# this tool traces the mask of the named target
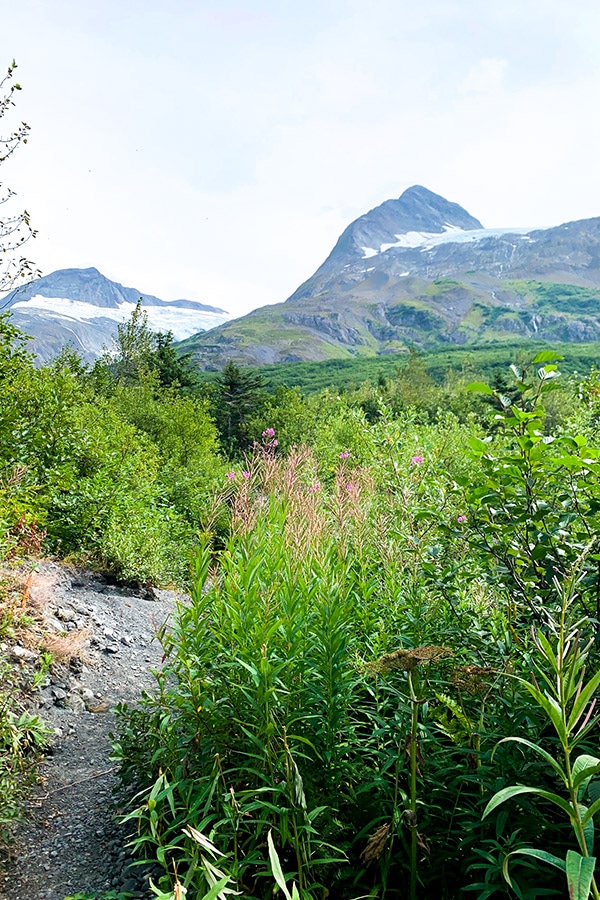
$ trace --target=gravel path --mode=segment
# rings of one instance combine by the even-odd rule
[[[151,670],[160,667],[163,651],[153,635],[173,611],[177,597],[173,592],[153,590],[138,591],[116,586],[94,573],[78,572],[50,563],[42,563],[32,580],[31,599],[44,608],[48,627],[57,633],[89,631],[83,663],[53,668],[45,686],[34,695],[40,714],[56,734],[28,808],[28,821],[17,829],[14,853],[4,876],[0,875],[0,900],[60,900],[74,892],[131,891],[134,897],[148,897],[147,885],[138,868],[128,870],[130,858],[124,846],[128,831],[115,823],[112,793],[117,783],[115,765],[109,758],[111,742],[109,734],[115,729],[115,717],[110,708],[122,700],[134,704],[143,688],[152,688],[155,683]]]

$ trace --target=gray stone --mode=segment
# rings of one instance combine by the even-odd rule
[[[56,609],[55,614],[57,618],[64,622],[71,622],[76,616],[75,612],[72,608],[65,606],[61,606]]]
[[[14,645],[10,651],[10,655],[15,659],[20,661],[29,662],[37,661],[38,657],[38,653],[28,649],[20,645]]]

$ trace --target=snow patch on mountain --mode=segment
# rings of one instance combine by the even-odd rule
[[[17,300],[12,306],[13,311],[26,312],[41,312],[52,318],[64,321],[66,327],[68,322],[92,322],[99,319],[109,319],[119,323],[128,319],[136,306],[134,302],[123,301],[114,307],[102,307],[88,302],[61,297],[49,297],[38,294],[24,300]],[[167,303],[163,306],[143,305],[148,318],[148,324],[152,330],[165,332],[171,331],[177,341],[202,331],[215,327],[228,319],[228,315],[221,315],[203,310],[190,308],[193,304],[187,300],[187,306],[182,308]]]
[[[445,224],[443,233],[411,231],[400,234],[395,234],[396,242],[382,243],[378,249],[362,247],[363,253],[362,259],[368,259],[383,253],[392,248],[417,249],[426,250],[437,245],[457,242],[461,243],[477,241],[508,235],[520,236],[524,240],[532,240],[530,233],[540,228],[480,228],[473,230],[466,230]]]

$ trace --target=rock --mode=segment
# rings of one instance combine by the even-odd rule
[[[84,701],[80,695],[76,694],[70,694],[67,700],[66,704],[72,711],[77,713],[85,711],[86,707]]]
[[[61,606],[56,609],[55,614],[57,618],[64,622],[71,622],[76,617],[76,613],[72,608],[65,606]]]
[[[94,693],[89,687],[83,686],[78,686],[77,691],[80,697],[85,701],[90,701],[94,699]]]
[[[10,651],[10,655],[15,659],[20,661],[29,662],[37,661],[38,657],[38,653],[28,649],[20,645],[14,645]]]
[[[85,707],[88,712],[98,714],[107,712],[110,708],[111,704],[107,701],[98,701],[94,699],[85,702]]]

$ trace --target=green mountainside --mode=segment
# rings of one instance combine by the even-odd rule
[[[265,307],[182,342],[181,349],[192,353],[200,368],[219,371],[228,360],[245,365],[263,365],[382,356],[415,347],[425,351],[444,346],[467,346],[481,343],[529,340],[576,343],[600,341],[600,219],[581,220],[552,228],[533,230],[485,229],[463,209],[418,186],[356,220],[347,228],[322,266],[283,303]]]
[[[480,276],[468,276],[463,279],[437,278],[430,282],[415,278],[380,287],[377,278],[367,279],[362,287],[363,298],[349,297],[342,312],[335,298],[319,298],[318,309],[300,301],[261,308],[242,318],[181,342],[181,349],[192,353],[202,368],[217,369],[228,359],[247,365],[345,360],[406,352],[411,345],[428,352],[439,348],[535,340],[572,343],[600,341],[600,288],[533,280],[508,280],[499,284]]]

